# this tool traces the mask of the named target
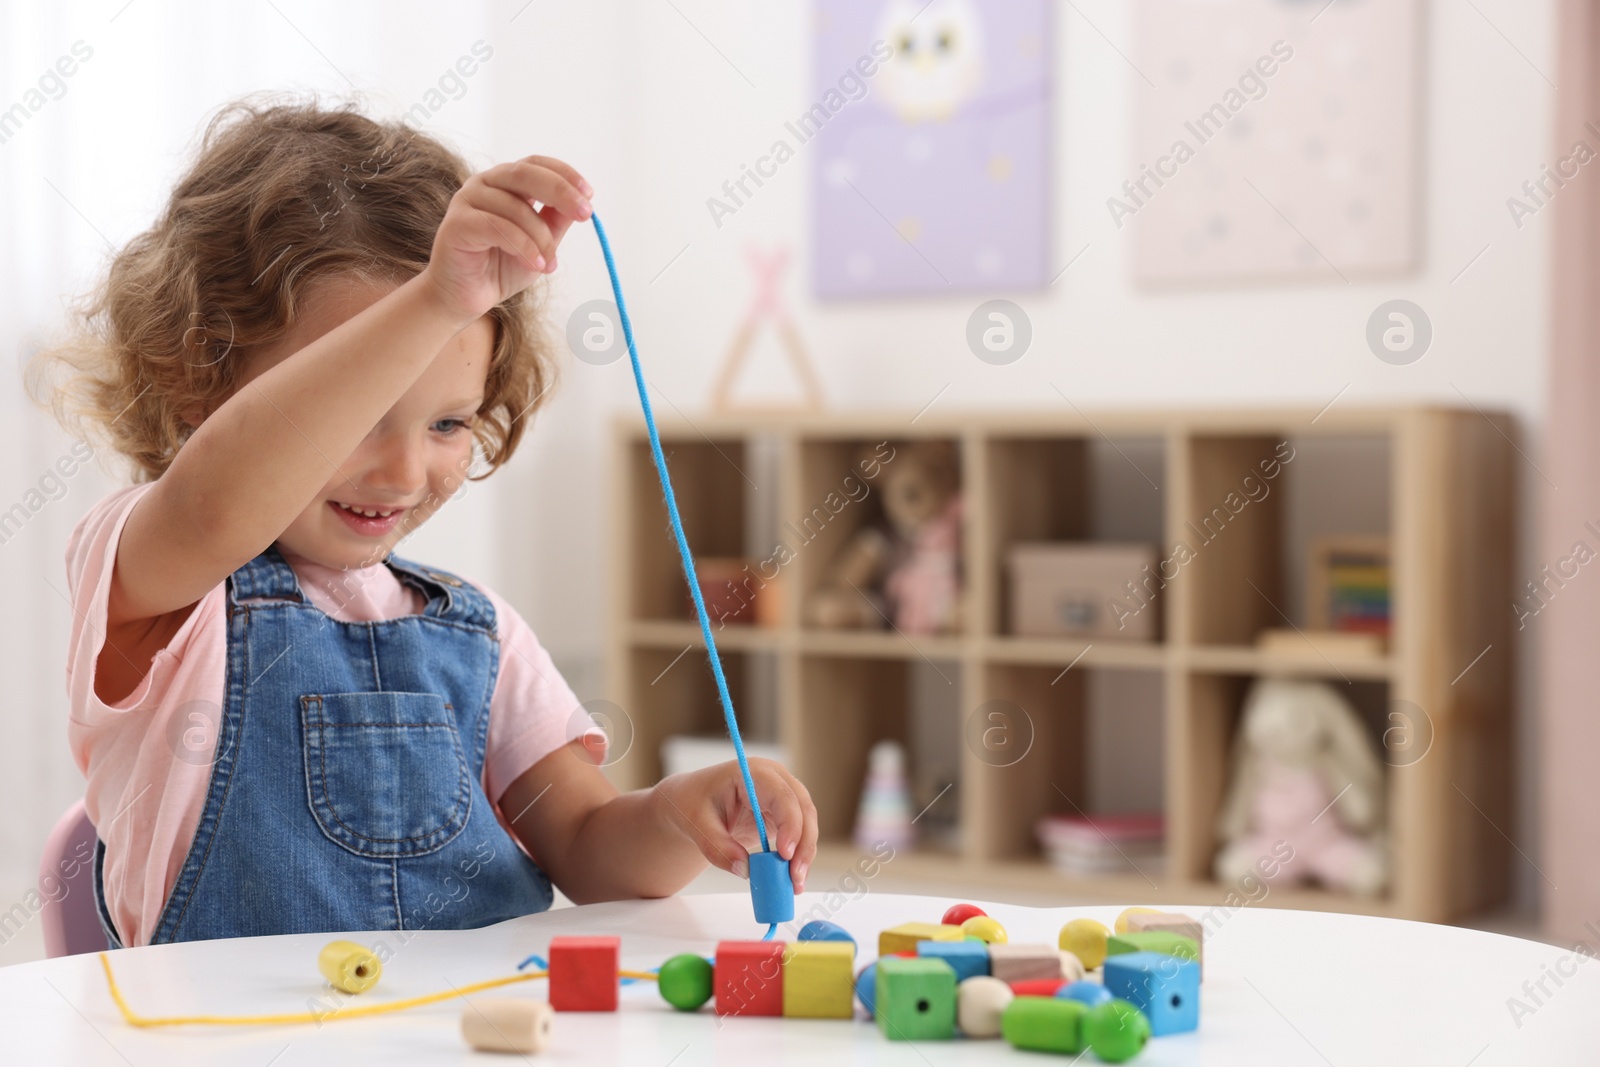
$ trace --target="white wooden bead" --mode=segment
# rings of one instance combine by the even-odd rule
[[[1062,977],[1069,982],[1081,981],[1085,976],[1086,972],[1083,962],[1077,955],[1070,951],[1060,950]]]
[[[463,1005],[460,1019],[462,1036],[473,1050],[491,1052],[510,1052],[524,1055],[543,1052],[548,1043],[554,1011],[547,1002],[535,999],[502,997],[477,999]]]
[[[998,1038],[1001,1033],[1001,1017],[1014,995],[1009,986],[1002,980],[989,976],[975,976],[962,981],[958,988],[958,1025],[967,1038]]]

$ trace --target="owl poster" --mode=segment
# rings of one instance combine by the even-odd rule
[[[821,299],[1043,288],[1047,284],[1051,18],[1048,0],[818,0],[811,106],[787,124],[812,157],[814,289]]]

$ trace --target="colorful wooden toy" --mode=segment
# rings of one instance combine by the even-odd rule
[[[381,961],[369,948],[348,940],[336,940],[325,945],[318,954],[318,968],[330,984],[341,991],[352,994],[358,994],[372,987],[380,979],[382,968]]]
[[[663,998],[677,1010],[692,1012],[703,1006],[712,996],[714,970],[712,964],[703,957],[690,953],[673,956],[663,964],[658,973],[658,988]]]
[[[942,959],[949,963],[956,974],[958,983],[972,977],[988,975],[990,971],[988,946],[984,943],[965,940],[950,942],[929,940],[918,943],[918,956]]]
[[[1086,969],[1080,958],[1073,952],[1066,950],[1059,950],[1061,961],[1062,976],[1069,981],[1078,981],[1085,977]]]
[[[549,1003],[555,1011],[615,1011],[618,1005],[620,938],[615,936],[578,937],[559,936],[551,939],[549,947]]]
[[[1159,909],[1137,906],[1124,909],[1114,922],[1113,927],[1114,932],[1119,934],[1128,932],[1130,928],[1129,923],[1134,915],[1145,914],[1160,914]]]
[[[788,945],[783,955],[782,1014],[786,1017],[813,1018],[853,1018],[852,996],[854,988],[852,969],[854,954],[854,942],[824,940],[801,942]]]
[[[1129,917],[1129,932],[1143,932],[1157,930],[1163,930],[1183,935],[1194,940],[1198,950],[1196,961],[1201,965],[1203,974],[1204,958],[1204,928],[1200,922],[1186,915],[1176,913],[1159,912],[1151,914],[1137,914]]]
[[[875,1015],[876,981],[876,974],[877,962],[866,964],[858,973],[855,982],[855,992],[857,999],[870,1018]]]
[[[991,975],[1010,984],[1029,979],[1062,977],[1062,962],[1060,950],[1047,945],[1029,944],[995,943],[988,946]]]
[[[1101,966],[1105,958],[1107,942],[1110,932],[1103,924],[1093,919],[1079,918],[1070,921],[1063,926],[1058,937],[1059,948],[1074,953],[1088,970],[1095,970]]]
[[[998,1038],[1001,1034],[1003,1013],[1014,997],[1012,989],[1005,983],[991,976],[977,976],[960,981],[957,992],[957,1018],[959,1027],[966,1037],[976,1039]]]
[[[1153,952],[1136,952],[1109,957],[1105,964],[1105,986],[1113,995],[1137,1006],[1148,1017],[1150,1032],[1156,1036],[1192,1031],[1198,1027],[1200,1010],[1199,967],[1195,961]]]
[[[1008,942],[1008,936],[1004,926],[996,920],[987,916],[973,916],[964,921],[960,927],[966,936],[975,936],[991,944]]]
[[[919,941],[926,940],[949,941],[960,941],[964,935],[961,926],[915,922],[901,924],[880,932],[878,944],[878,953],[881,958],[899,952],[915,952]]]
[[[890,958],[880,960],[878,965],[876,1018],[881,1032],[889,1040],[945,1040],[953,1037],[956,1011],[956,983],[954,970],[943,960],[931,958],[906,959]]]
[[[1107,942],[1107,957],[1139,952],[1156,952],[1198,962],[1198,945],[1192,938],[1169,931],[1149,931],[1113,935]]]
[[[1059,989],[1070,983],[1066,978],[1059,977],[1055,978],[1040,978],[1026,979],[1010,983],[1013,993],[1018,996],[1038,996],[1047,997],[1054,996]]]
[[[959,903],[947,908],[941,920],[944,925],[962,925],[968,918],[979,917],[987,917],[987,913],[975,905],[964,903]]]
[[[786,943],[777,941],[724,941],[717,944],[714,969],[715,1013],[723,1015],[782,1016],[784,1003],[783,984],[783,959]]]
[[[1019,995],[1012,1000],[1002,1015],[1002,1034],[1008,1043],[1017,1049],[1073,1054],[1081,1053],[1085,1047],[1084,1022],[1090,1009],[1076,1001],[1050,997]]]
[[[814,920],[802,926],[798,934],[798,940],[802,942],[813,941],[837,941],[850,943],[853,955],[857,947],[855,940],[846,930],[828,921]]]
[[[499,997],[479,999],[463,1005],[460,1015],[460,1027],[463,1038],[475,1051],[515,1053],[525,1055],[542,1053],[548,1045],[554,1012],[548,1003],[530,998]]]
[[[1113,999],[1113,995],[1101,982],[1076,981],[1067,984],[1058,989],[1055,994],[1059,998],[1072,999],[1092,1008]]]
[[[1083,1020],[1083,1032],[1086,1042],[1100,1059],[1109,1063],[1120,1063],[1131,1059],[1141,1051],[1151,1036],[1150,1023],[1143,1013],[1134,1005],[1124,1000],[1115,998],[1090,1010]]]

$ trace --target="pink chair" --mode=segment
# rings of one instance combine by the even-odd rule
[[[88,818],[83,800],[79,798],[61,817],[47,838],[40,864],[39,893],[44,902],[40,914],[47,958],[101,951],[109,949],[109,941],[100,922],[93,887],[93,856],[97,838],[95,828]]]

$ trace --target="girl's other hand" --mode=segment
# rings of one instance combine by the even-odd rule
[[[746,796],[742,775],[736,762],[727,762],[703,769],[670,776],[655,786],[666,817],[695,844],[704,857],[714,866],[742,878],[748,876],[748,853],[760,850],[760,840]],[[796,893],[803,891],[806,874],[815,857],[818,834],[817,811],[805,786],[779,763],[768,759],[751,758],[749,762],[771,847],[790,863],[790,874]]]
[[[545,156],[530,156],[518,161],[502,164],[470,177],[455,194],[434,239],[430,261],[423,273],[449,311],[464,323],[482,316],[499,303],[530,285],[538,274],[555,270],[558,245],[573,222],[590,218],[592,189],[577,171],[564,162]]]

